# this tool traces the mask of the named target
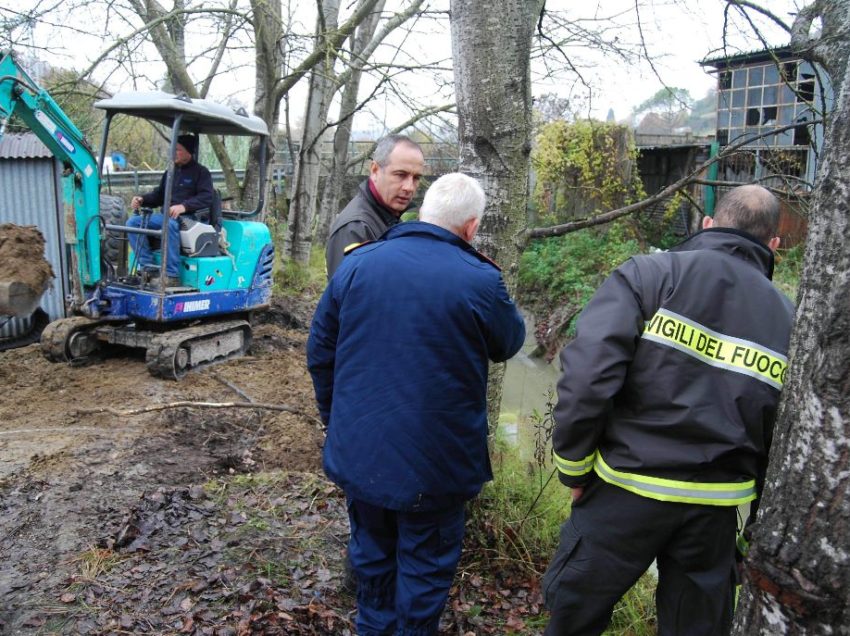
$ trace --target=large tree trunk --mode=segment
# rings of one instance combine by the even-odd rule
[[[794,27],[793,47],[813,59],[821,59],[832,77],[838,110],[827,126],[817,183],[812,202],[805,262],[799,293],[799,304],[791,348],[792,365],[785,385],[766,486],[746,566],[746,577],[735,626],[736,634],[850,634],[850,496],[850,331],[850,161],[850,78],[847,66],[850,32],[850,0],[818,1],[802,11]],[[811,18],[821,17],[824,31],[816,43],[807,41]]]
[[[451,0],[451,28],[457,102],[459,116],[460,170],[480,181],[487,197],[487,205],[476,243],[478,248],[502,266],[508,286],[513,288],[520,253],[515,237],[525,229],[531,137],[530,52],[533,29],[543,4],[542,0],[497,0],[488,3]],[[488,401],[491,430],[497,423],[505,365],[491,365]]]
[[[312,229],[317,197],[321,155],[321,138],[327,127],[327,118],[331,100],[336,88],[334,67],[335,57],[328,48],[326,35],[337,30],[340,0],[325,0],[321,3],[322,13],[317,20],[316,37],[316,50],[328,50],[324,63],[316,66],[311,70],[304,123],[288,217],[288,230],[284,248],[284,255],[302,264],[309,262],[312,240]]]

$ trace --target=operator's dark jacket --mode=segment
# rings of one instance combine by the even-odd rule
[[[376,200],[369,187],[369,178],[360,184],[358,193],[338,215],[332,224],[326,247],[326,263],[328,279],[332,277],[342,261],[346,247],[377,239],[390,227],[399,223],[399,217]]]
[[[184,166],[175,166],[174,177],[172,188],[171,205],[181,204],[185,206],[188,213],[210,207],[213,201],[213,184],[211,175],[208,169],[193,159]],[[142,206],[147,207],[157,207],[163,204],[166,185],[167,171],[162,176],[160,183],[156,188],[142,197]]]
[[[392,510],[433,510],[454,506],[475,496],[492,476],[487,447],[486,389],[489,360],[504,361],[518,352],[526,334],[523,320],[507,291],[498,269],[458,236],[430,223],[409,222],[391,227],[381,239],[350,252],[330,282],[314,314],[306,353],[321,416],[328,427],[323,459],[325,472],[351,498]]]
[[[773,255],[767,247],[746,233],[721,228],[702,231],[668,252],[634,257],[618,268],[599,290],[578,319],[577,338],[560,353],[564,374],[559,384],[553,443],[562,482],[571,486],[583,485],[592,469],[604,480],[651,499],[715,505],[733,505],[754,499],[762,481],[781,388],[784,382],[794,310],[792,303],[772,285]]]

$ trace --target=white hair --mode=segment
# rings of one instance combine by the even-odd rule
[[[426,191],[420,210],[419,219],[439,226],[456,233],[469,219],[480,219],[483,213],[485,205],[485,194],[479,183],[473,178],[461,173],[449,173],[437,179]]]

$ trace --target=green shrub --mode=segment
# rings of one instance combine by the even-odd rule
[[[804,252],[804,245],[800,244],[789,249],[781,249],[776,251],[775,258],[775,266],[773,279],[776,286],[792,300],[792,302],[796,301],[797,291],[802,271]]]
[[[631,230],[626,222],[616,222],[604,227],[584,230],[553,238],[535,241],[526,249],[521,258],[518,276],[518,297],[521,304],[535,312],[539,309],[546,313],[555,307],[568,305],[580,310],[588,301],[608,275],[628,258],[639,251],[638,242],[631,236]]]
[[[276,263],[275,270],[273,275],[275,295],[292,296],[308,293],[312,295],[319,296],[324,290],[327,280],[324,253],[322,249],[313,248],[311,252],[309,264],[303,265],[291,260],[281,260]]]

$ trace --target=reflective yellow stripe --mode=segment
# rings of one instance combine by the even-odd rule
[[[679,350],[712,366],[747,375],[781,390],[785,380],[788,364],[787,357],[754,342],[728,336],[714,331],[694,321],[665,309],[659,309],[646,325],[642,338]]]
[[[594,460],[596,456],[596,451],[582,460],[576,461],[567,460],[553,452],[555,463],[559,471],[569,476],[580,476],[588,473],[593,469]]]
[[[647,476],[615,470],[606,464],[601,454],[597,454],[594,466],[595,471],[604,481],[645,497],[663,501],[722,506],[735,506],[756,499],[755,481],[713,483],[680,481]]]
[[[355,242],[345,246],[343,249],[343,253],[347,255],[350,252],[360,246],[364,244],[360,242]]]

